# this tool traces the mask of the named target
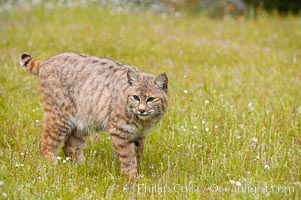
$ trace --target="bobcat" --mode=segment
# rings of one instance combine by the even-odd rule
[[[115,151],[120,160],[122,172],[130,178],[136,179],[137,173],[137,167],[139,160],[144,148],[144,142],[147,135],[155,124],[157,124],[167,111],[168,103],[167,90],[168,92],[168,79],[165,73],[157,76],[144,72],[138,68],[121,63],[113,60],[100,58],[77,53],[65,53],[59,54],[44,61],[35,59],[25,53],[21,55],[20,63],[25,70],[39,77],[39,85],[44,107],[44,122],[43,133],[41,141],[41,150],[44,156],[51,160],[56,160],[58,146],[64,141],[63,150],[64,154],[73,160],[79,162],[84,162],[83,149],[86,137],[91,130],[102,131],[109,131]]]

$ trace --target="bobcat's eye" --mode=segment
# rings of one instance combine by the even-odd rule
[[[149,103],[155,100],[155,97],[150,97],[148,98],[147,99],[148,104]]]
[[[133,95],[134,100],[139,101],[140,101],[140,100],[139,96],[135,95]]]

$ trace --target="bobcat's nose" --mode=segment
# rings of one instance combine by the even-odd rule
[[[138,109],[139,113],[143,114],[145,111],[145,109],[139,109],[139,111]]]

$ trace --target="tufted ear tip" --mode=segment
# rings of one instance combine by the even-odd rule
[[[166,74],[166,72],[165,72],[161,74],[155,79],[155,82],[154,80],[156,87],[157,85],[157,88],[164,90],[166,93],[168,89],[168,78]]]
[[[132,84],[138,81],[138,76],[137,75],[133,70],[129,69],[128,68],[127,76],[129,85],[134,85]]]

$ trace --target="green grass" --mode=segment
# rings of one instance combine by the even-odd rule
[[[0,199],[6,195],[8,199],[147,199],[285,199],[301,199],[301,191],[301,147],[301,24],[300,17],[260,17],[255,20],[214,20],[199,16],[189,16],[157,15],[146,12],[114,13],[97,7],[53,9],[38,7],[29,10],[20,7],[0,14],[0,171],[0,181],[5,182],[0,188]],[[114,153],[108,133],[95,133],[90,136],[85,149],[86,162],[80,165],[67,161],[60,150],[60,154],[63,158],[58,165],[53,165],[44,160],[40,153],[39,146],[43,121],[43,110],[36,77],[25,72],[18,64],[19,57],[22,52],[30,52],[34,57],[44,59],[65,51],[81,52],[98,56],[113,58],[126,63],[138,66],[150,73],[159,74],[166,71],[169,77],[169,93],[170,105],[168,113],[162,122],[153,129],[146,142],[146,148],[139,167],[141,176],[136,183],[130,183],[120,172],[119,162]]]

